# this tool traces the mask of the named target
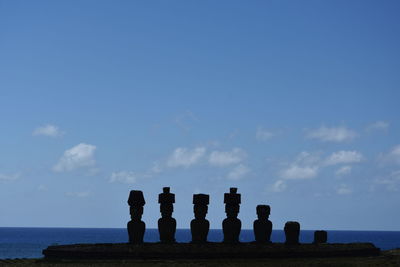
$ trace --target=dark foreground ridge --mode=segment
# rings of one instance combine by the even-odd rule
[[[138,245],[123,243],[110,244],[79,244],[73,245],[51,246],[43,251],[45,259],[151,259],[206,259],[239,258],[243,259],[250,258],[287,258],[310,257],[343,257],[376,256],[380,254],[380,249],[375,247],[372,243],[329,244],[303,244],[294,246],[290,246],[280,243],[269,244],[247,243],[232,244],[220,243],[195,244],[191,243],[175,243],[166,245],[161,243],[145,243]]]

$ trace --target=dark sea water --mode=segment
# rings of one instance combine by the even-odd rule
[[[42,250],[51,245],[55,245],[81,243],[118,243],[127,242],[128,239],[126,229],[118,229],[110,228],[106,229],[96,228],[12,228],[0,227],[0,259],[13,258],[38,258],[42,257]],[[383,250],[400,248],[400,232],[378,231],[328,231],[328,242],[335,243],[371,242]],[[176,235],[177,242],[189,242],[191,239],[190,230],[186,229],[178,229]],[[159,237],[157,229],[147,229],[145,235],[145,241],[150,242],[157,242]],[[208,241],[219,242],[223,239],[222,230],[210,230],[208,237]],[[301,243],[311,243],[313,240],[313,231],[309,230],[302,230],[300,234]],[[254,236],[252,230],[242,230],[240,240],[244,242],[254,241]],[[274,230],[271,238],[273,242],[284,242],[284,232],[281,230]]]

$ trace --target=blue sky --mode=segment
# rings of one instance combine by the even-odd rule
[[[400,75],[400,3],[396,1],[128,1],[2,1],[0,5],[0,194],[1,226],[102,227],[125,227],[129,217],[127,201],[129,190],[143,190],[147,202],[143,219],[149,227],[155,227],[160,216],[157,196],[166,185],[176,194],[175,216],[179,228],[188,228],[193,215],[192,193],[210,193],[209,219],[212,228],[220,228],[224,217],[223,194],[235,185],[242,196],[240,217],[244,228],[251,228],[257,204],[271,204],[271,218],[275,229],[282,229],[285,221],[298,220],[304,229],[375,230],[400,230],[400,214],[398,210],[400,183],[400,127],[399,123]]]

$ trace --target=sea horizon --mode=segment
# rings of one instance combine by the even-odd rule
[[[47,229],[45,228],[54,229],[126,229],[128,228],[124,227],[90,227],[68,226],[17,226],[0,226],[0,228],[22,228],[43,229]],[[302,229],[299,231],[315,231],[319,230],[330,231],[338,231],[371,232],[400,232],[400,230],[377,230],[371,229],[363,230],[356,229],[358,230],[348,229],[325,229],[321,228],[315,229],[311,229],[305,228],[307,229]],[[240,230],[253,231],[253,229],[251,228],[243,228]],[[154,228],[150,227],[145,229],[147,230],[158,230],[158,228]],[[177,230],[190,230],[190,228],[177,228]],[[210,230],[222,230],[222,228],[210,228]],[[282,228],[273,228],[273,230],[285,230]]]
[[[128,243],[128,236],[126,228],[87,228],[65,227],[0,227],[0,259],[15,258],[42,258],[42,250],[52,245],[62,245],[84,243]],[[328,233],[328,243],[372,243],[377,247],[383,250],[387,250],[400,248],[400,231],[360,231],[326,230]],[[189,229],[178,229],[175,236],[177,243],[189,243],[191,240],[191,233]],[[152,228],[148,228],[145,232],[144,241],[150,243],[155,243],[159,242],[159,238],[158,229]],[[208,242],[222,242],[223,234],[221,229],[210,229],[208,236]],[[314,230],[300,230],[300,243],[313,243]],[[284,231],[279,229],[273,229],[270,240],[274,243],[283,243],[285,239]],[[240,235],[240,242],[250,242],[254,241],[253,229],[242,229]]]

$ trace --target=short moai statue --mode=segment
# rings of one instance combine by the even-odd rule
[[[130,207],[130,211],[131,221],[128,222],[127,226],[129,238],[129,243],[135,244],[139,244],[143,243],[143,239],[145,231],[145,223],[141,220],[143,213],[143,207],[145,203],[144,197],[142,191],[131,190],[129,196],[128,203]]]
[[[271,243],[270,239],[272,231],[272,223],[269,219],[270,211],[270,206],[268,205],[258,205],[256,208],[258,219],[254,221],[253,225],[253,229],[255,237],[255,241],[258,243]]]
[[[313,243],[316,244],[328,243],[327,242],[327,231],[319,230],[314,232],[314,239]]]
[[[158,221],[158,227],[160,239],[160,242],[165,243],[175,243],[176,221],[173,217],[172,219],[173,207],[173,203],[175,203],[175,194],[170,193],[170,187],[163,187],[163,193],[159,194],[158,202],[160,205],[161,218]]]
[[[239,243],[239,237],[241,229],[241,221],[237,217],[239,212],[241,200],[241,195],[237,193],[237,188],[230,188],[230,193],[225,193],[224,195],[225,211],[227,215],[227,218],[223,220],[222,226],[224,238],[223,242],[228,243]]]
[[[286,222],[284,229],[286,240],[285,244],[288,245],[298,245],[299,243],[300,225],[298,222],[292,221],[288,221],[290,222]]]
[[[192,237],[192,243],[206,243],[210,224],[206,217],[208,210],[209,199],[209,195],[203,194],[194,194],[193,197],[194,211],[195,219],[192,220],[190,226]]]

